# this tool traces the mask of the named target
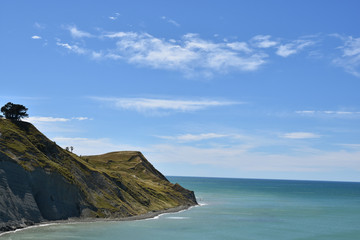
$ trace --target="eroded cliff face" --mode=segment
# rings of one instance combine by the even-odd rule
[[[102,155],[81,157],[64,150],[48,139],[29,123],[21,122],[13,122],[2,119],[0,123],[0,232],[9,230],[49,220],[61,220],[73,217],[88,218],[118,218],[143,214],[153,211],[159,211],[181,206],[191,206],[197,204],[194,193],[176,184],[172,184],[158,171],[152,166],[140,152],[115,152]]]
[[[43,169],[38,168],[30,172],[24,169],[16,163],[9,161],[0,161],[0,230],[10,230],[19,226],[25,226],[40,222],[44,220],[55,220],[66,219],[70,217],[80,217],[80,194],[76,186],[70,184],[60,175],[56,173],[46,173]]]

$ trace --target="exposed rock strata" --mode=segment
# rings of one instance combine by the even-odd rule
[[[172,184],[158,171],[152,166],[140,152],[117,152],[96,156],[79,157],[64,150],[48,139],[29,123],[11,121],[2,119],[0,123],[0,231],[7,231],[46,221],[61,220],[72,218],[119,218],[142,215],[152,212],[161,211],[174,208],[196,205],[196,200],[193,192],[186,189],[177,184]]]

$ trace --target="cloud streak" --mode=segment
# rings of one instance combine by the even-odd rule
[[[279,43],[276,41],[272,41],[270,40],[271,36],[269,35],[256,35],[258,36],[254,36],[251,40],[251,42],[255,47],[260,48],[268,48],[276,46]]]
[[[223,169],[225,168],[235,170],[239,172],[252,171],[260,173],[264,171],[269,172],[322,172],[338,170],[339,168],[344,169],[351,169],[360,171],[360,167],[358,159],[359,152],[337,151],[328,152],[320,151],[313,153],[304,153],[299,155],[277,154],[266,154],[250,151],[252,146],[244,145],[235,145],[231,147],[222,147],[202,148],[191,146],[187,146],[164,144],[152,146],[147,154],[150,160],[156,163],[166,162],[175,163],[190,164],[194,166],[199,165],[211,165]]]
[[[120,13],[115,13],[115,15],[113,16],[109,16],[109,19],[115,21],[113,20],[117,20],[120,15]]]
[[[86,120],[90,120],[90,118],[86,117],[82,117],[64,118],[48,117],[36,116],[32,116],[34,117],[29,117],[25,119],[25,120],[34,124],[39,123],[47,123],[64,122],[68,122],[72,120],[76,120],[81,121]]]
[[[320,138],[321,136],[317,134],[308,132],[292,132],[290,133],[286,133],[280,136],[283,138],[290,139],[305,139]]]
[[[339,37],[343,40],[344,44],[338,48],[342,50],[342,55],[333,60],[333,63],[345,69],[345,71],[357,77],[360,77],[360,38],[355,38],[351,36],[345,37],[341,37],[337,35]]]
[[[67,28],[70,32],[70,33],[73,38],[81,38],[88,37],[86,38],[93,37],[93,35],[87,32],[79,30],[76,26],[71,26]]]
[[[182,100],[166,99],[144,98],[111,98],[93,97],[91,98],[97,101],[109,103],[119,109],[132,110],[143,113],[149,112],[161,112],[165,111],[180,112],[187,112],[200,110],[212,107],[226,106],[238,104],[243,104],[240,102],[225,101],[209,100]]]
[[[337,118],[346,117],[356,117],[360,116],[360,112],[356,111],[348,111],[330,110],[301,110],[299,111],[295,111],[295,113],[301,115],[305,116],[320,117],[339,117]]]
[[[185,134],[174,136],[157,136],[160,138],[164,139],[173,140],[181,142],[189,142],[206,140],[213,139],[229,137],[230,136],[225,134],[209,133],[204,133],[202,134]]]
[[[177,27],[180,27],[180,24],[174,20],[169,18],[165,16],[162,16],[161,19],[164,19],[162,20],[166,21],[171,24]]]
[[[63,43],[59,41],[56,44],[56,45],[64,48],[70,51],[78,54],[83,55],[88,53],[88,50],[80,47],[74,44],[75,45],[71,45],[67,43]]]
[[[291,55],[296,54],[305,48],[315,44],[315,42],[311,40],[298,39],[289,43],[280,45],[277,50],[276,53],[278,55],[285,58]]]

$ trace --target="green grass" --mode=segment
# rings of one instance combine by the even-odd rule
[[[29,123],[23,122],[15,122],[4,119],[0,119],[0,152],[7,156],[7,161],[12,161],[17,163],[28,171],[32,171],[37,168],[42,168],[48,171],[60,174],[70,183],[75,185],[81,193],[84,205],[94,209],[93,214],[96,217],[127,216],[141,214],[151,211],[156,211],[193,203],[186,198],[181,192],[176,190],[173,184],[168,181],[165,177],[152,166],[140,152],[130,151],[114,152],[101,155],[80,157],[63,149],[50,140]]]

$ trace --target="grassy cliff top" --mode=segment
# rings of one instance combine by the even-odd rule
[[[18,121],[12,121],[5,119],[0,119],[0,161],[12,161],[23,167],[29,174],[36,169],[42,169],[50,174],[60,174],[68,182],[76,186],[80,192],[83,206],[91,210],[91,217],[121,217],[142,214],[152,211],[162,210],[183,205],[195,205],[196,201],[192,192],[181,187],[177,184],[172,184],[158,171],[152,166],[140,152],[130,151],[114,152],[101,155],[80,157],[63,149],[40,132],[30,123]]]

